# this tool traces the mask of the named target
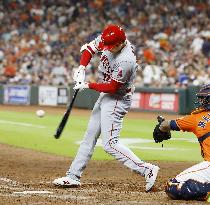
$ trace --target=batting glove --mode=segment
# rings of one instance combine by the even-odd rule
[[[87,88],[89,88],[89,83],[85,82],[83,83],[76,83],[76,84],[73,88],[74,90],[78,90],[79,89],[81,91]]]
[[[83,83],[84,83],[85,79],[85,67],[86,66],[80,65],[78,69],[75,70],[73,77],[74,82],[76,82],[76,84]]]

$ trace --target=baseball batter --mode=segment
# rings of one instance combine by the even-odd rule
[[[210,84],[204,85],[196,95],[199,101],[197,102],[198,108],[190,114],[176,120],[164,121],[159,126],[160,133],[157,132],[156,141],[161,142],[158,138],[158,134],[161,139],[161,132],[170,132],[170,130],[193,132],[197,137],[198,141],[200,144],[202,157],[204,158],[204,161],[189,168],[185,170],[179,174],[174,178],[168,181],[165,190],[169,197],[173,199],[198,200],[208,200],[210,193]]]
[[[146,183],[146,191],[150,191],[154,184],[158,173],[159,167],[143,161],[136,156],[130,149],[126,147],[119,141],[120,131],[122,127],[123,119],[130,107],[134,90],[134,79],[135,79],[138,66],[136,62],[136,58],[133,47],[127,39],[124,31],[120,26],[114,25],[108,25],[104,30],[100,36],[88,44],[82,46],[82,53],[80,61],[80,65],[74,76],[76,83],[74,89],[78,89],[91,88],[101,93],[92,111],[87,130],[84,136],[84,139],[80,146],[77,154],[65,176],[54,180],[53,183],[60,186],[77,186],[81,185],[80,178],[85,168],[93,153],[97,141],[100,135],[101,135],[104,150],[126,166],[140,175],[145,177]],[[98,68],[99,76],[99,81],[96,83],[90,83],[84,82],[85,76],[85,68],[90,61],[93,55],[100,52],[101,53],[100,58],[100,63]]]

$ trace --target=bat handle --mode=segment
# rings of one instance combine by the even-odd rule
[[[78,89],[74,90],[74,93],[72,98],[76,98],[75,97],[79,91],[81,89]]]

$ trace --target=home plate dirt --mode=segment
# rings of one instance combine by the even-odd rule
[[[91,161],[84,173],[82,180],[82,186],[78,188],[61,188],[55,187],[51,182],[56,178],[64,175],[70,163],[71,159],[54,155],[18,148],[11,146],[0,144],[0,205],[20,204],[35,205],[49,204],[58,205],[69,204],[74,205],[87,204],[87,205],[100,204],[115,205],[146,204],[204,204],[204,202],[190,201],[173,201],[168,198],[164,191],[164,185],[167,180],[193,164],[189,162],[163,162],[153,161],[152,163],[159,165],[161,169],[155,186],[151,192],[145,194],[145,183],[144,178],[132,172],[116,161]]]

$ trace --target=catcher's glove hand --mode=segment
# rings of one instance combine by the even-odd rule
[[[166,120],[161,116],[158,116],[157,119],[158,119],[158,123],[155,127],[153,133],[153,137],[155,142],[158,143],[164,141],[162,140],[167,140],[171,138],[171,134],[169,130],[169,132],[163,132],[159,129],[162,122]]]

